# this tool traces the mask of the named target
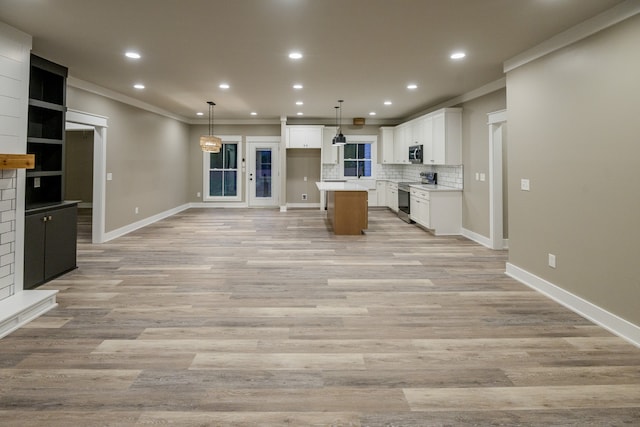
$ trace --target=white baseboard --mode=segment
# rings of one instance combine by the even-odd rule
[[[286,208],[312,208],[319,209],[320,207],[320,203],[287,203]]]
[[[0,302],[0,338],[4,337],[24,325],[57,306],[56,298],[57,290],[26,290],[17,293],[1,301]]]
[[[245,202],[191,202],[188,207],[191,208],[247,208],[248,204]]]
[[[580,315],[617,335],[636,346],[640,348],[640,327],[619,317],[618,316],[579,297],[525,270],[510,263],[506,263],[506,274],[522,283],[543,294]]]
[[[184,204],[184,205],[168,210],[117,229],[104,234],[104,242],[106,242],[125,235],[129,233],[144,227],[188,209],[192,205],[188,204]]]
[[[463,228],[461,230],[462,237],[463,236],[480,244],[488,248],[491,248],[491,240],[488,238],[482,235],[467,229]]]
[[[492,249],[491,241],[490,238],[486,237],[482,235],[467,229],[462,228],[461,235],[482,245],[488,248]],[[500,249],[508,249],[508,239],[503,239],[502,248]]]

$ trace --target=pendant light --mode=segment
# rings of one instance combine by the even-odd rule
[[[208,135],[200,137],[200,145],[203,152],[219,153],[222,147],[222,140],[219,138],[213,135],[213,108],[216,104],[211,101],[206,102],[209,106],[209,131]]]
[[[343,100],[338,100],[340,106],[335,108],[339,109],[340,117],[337,128],[337,132],[335,137],[333,139],[332,144],[338,146],[347,144],[346,143],[346,138],[343,134],[341,129],[342,115],[342,104]]]

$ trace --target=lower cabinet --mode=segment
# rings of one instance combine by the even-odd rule
[[[386,200],[387,206],[393,211],[397,213],[398,211],[398,187],[397,183],[391,182],[387,182]]]
[[[76,261],[77,245],[77,204],[63,204],[58,206],[49,206],[45,208],[34,209],[26,212],[25,221],[24,276],[24,289],[30,289],[36,287],[56,277],[77,267]]]
[[[462,191],[427,191],[411,188],[410,200],[411,212],[411,219],[421,226],[431,231],[436,235],[457,235],[461,234],[462,220]]]

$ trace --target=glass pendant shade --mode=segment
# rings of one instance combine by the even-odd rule
[[[213,108],[215,105],[215,103],[211,101],[206,102],[209,106],[209,134],[204,136],[200,136],[200,146],[203,152],[218,153],[221,151],[222,145],[222,141],[220,138],[213,135]]]
[[[209,135],[205,136],[200,136],[200,146],[203,152],[219,153],[221,149],[222,145],[222,140],[216,136]]]

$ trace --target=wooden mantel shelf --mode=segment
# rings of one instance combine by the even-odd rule
[[[35,166],[35,154],[0,154],[0,169],[33,169]]]

